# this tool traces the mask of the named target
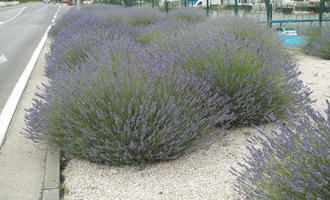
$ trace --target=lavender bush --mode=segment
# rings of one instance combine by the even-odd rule
[[[312,39],[312,40],[307,47],[306,52],[308,54],[330,60],[330,31],[325,32],[321,33]]]
[[[125,39],[110,41],[87,52],[88,56],[84,62],[75,64],[69,72],[57,71],[48,84],[44,86],[42,93],[38,95],[39,99],[34,99],[33,108],[29,109],[26,117],[27,137],[37,142],[44,142],[58,146],[64,151],[78,157],[94,162],[107,163],[112,165],[121,164],[138,164],[163,160],[171,160],[183,155],[208,142],[208,138],[220,132],[214,129],[214,125],[223,122],[223,124],[233,117],[228,114],[227,100],[211,92],[210,85],[205,81],[185,72],[178,68],[169,67],[162,56],[151,59],[147,56],[129,57],[126,51],[144,52],[143,48],[138,44],[135,48],[131,48],[134,41]]]
[[[292,62],[275,47],[273,42],[267,42],[257,36],[244,26],[239,34],[223,22],[221,26],[210,26],[213,22],[174,16],[182,11],[177,11],[167,15],[151,9],[130,8],[126,9],[114,6],[98,6],[85,7],[66,16],[74,20],[60,21],[55,30],[50,53],[47,57],[46,75],[51,79],[42,89],[26,117],[26,136],[36,142],[43,142],[60,147],[64,151],[77,157],[96,162],[112,164],[139,164],[149,162],[174,159],[185,154],[206,143],[215,135],[230,124],[237,125],[257,124],[263,122],[264,117],[272,113],[278,118],[288,110],[295,111],[303,107],[304,103],[309,103],[309,91],[297,78],[299,74]],[[183,10],[184,16],[188,16],[188,10]],[[215,126],[221,127],[216,132]]]
[[[58,19],[56,23],[52,26],[48,33],[48,37],[52,39],[58,34],[59,30],[68,23],[77,20],[81,16],[81,12],[78,11],[73,9],[70,9],[70,12],[68,12],[64,13],[62,17]]]
[[[76,18],[76,20],[69,21],[64,24],[60,25],[60,29],[54,38],[50,48],[50,52],[46,58],[47,63],[46,70],[46,74],[50,79],[56,70],[69,70],[71,66],[79,62],[81,62],[86,58],[88,50],[96,46],[100,45],[109,40],[113,40],[116,38],[125,36],[128,37],[133,37],[133,30],[122,24],[99,16],[95,14],[83,11],[78,11],[73,10],[72,15],[65,16],[69,18]],[[59,24],[61,24],[60,20]]]
[[[164,16],[163,14],[158,11],[159,10],[155,8],[141,7],[134,7],[126,8],[118,6],[106,5],[98,5],[96,6],[89,6],[88,9],[89,11],[105,17],[107,18],[116,20],[130,26],[146,26],[157,21],[161,20]]]
[[[228,96],[232,105],[231,111],[236,115],[236,119],[233,125],[241,125],[258,124],[264,122],[264,117],[272,113],[277,117],[283,116],[287,110],[296,111],[300,109],[310,102],[309,95],[309,91],[298,78],[299,73],[294,63],[288,59],[286,55],[282,55],[276,48],[273,48],[272,43],[261,43],[256,39],[251,40],[246,34],[240,35],[228,33],[225,26],[222,31],[221,29],[200,29],[201,25],[186,31],[165,37],[157,43],[153,43],[150,51],[158,53],[156,49],[161,49],[160,51],[165,53],[170,62],[174,62],[176,67],[179,67],[198,76],[209,82],[212,86],[212,90],[218,93],[222,96]]]
[[[260,130],[261,136],[254,136],[249,142],[248,148],[250,155],[245,158],[245,164],[239,163],[243,170],[230,169],[237,178],[238,184],[235,188],[244,195],[246,199],[306,199],[310,200],[315,199],[323,200],[327,199],[330,195],[329,176],[330,178],[330,156],[329,152],[330,146],[330,103],[327,101],[328,106],[326,110],[326,117],[322,116],[319,112],[315,112],[311,107],[307,107],[307,115],[298,119],[292,117],[288,126],[280,125],[279,131],[272,130],[270,134]]]
[[[206,19],[206,16],[205,11],[199,8],[183,8],[181,9],[176,9],[172,10],[169,12],[167,17],[170,19],[179,19],[186,20],[192,22],[198,22],[202,21]]]
[[[136,37],[136,40],[142,44],[148,45],[154,42],[157,44],[169,35],[175,36],[179,31],[186,30],[190,30],[190,27],[194,25],[194,23],[185,19],[181,19],[180,18],[176,19],[168,19],[160,21],[157,21],[144,28],[139,31]]]

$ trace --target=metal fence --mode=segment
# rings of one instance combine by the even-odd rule
[[[299,4],[284,4],[284,0],[96,0],[98,2],[128,6],[141,6],[146,5],[160,8],[163,12],[168,12],[173,9],[178,9],[186,7],[198,7],[197,4],[202,3],[198,6],[205,10],[205,13],[211,17],[214,17],[228,15],[234,15],[252,18],[258,22],[267,24],[271,28],[276,28],[282,26],[289,26],[297,30],[298,32],[303,34],[307,30],[321,26],[330,31],[330,0],[322,0],[319,2],[315,2],[308,6],[306,3],[302,4],[303,2]],[[259,1],[258,3],[250,3],[252,2]]]

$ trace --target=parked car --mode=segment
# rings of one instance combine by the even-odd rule
[[[59,3],[64,4],[71,4],[71,0],[63,0]]]
[[[287,27],[280,27],[276,29],[276,31],[282,41],[283,41],[283,45],[287,47],[297,47],[305,45],[306,39],[302,37],[297,35],[297,31],[295,29]]]
[[[280,27],[275,30],[280,34],[285,35],[292,35],[297,36],[297,31],[292,28],[286,27]]]
[[[50,0],[43,0],[44,3],[47,4],[45,3],[50,4]]]

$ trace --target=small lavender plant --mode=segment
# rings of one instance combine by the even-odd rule
[[[330,60],[330,31],[328,31],[320,34],[316,37],[314,37],[307,48],[306,53],[315,56],[320,57],[325,59]]]
[[[325,110],[326,116],[322,116],[319,112],[315,112],[311,107],[307,107],[307,115],[296,119],[295,117],[289,118],[290,122],[287,126],[280,123],[279,131],[272,130],[270,134],[260,130],[261,136],[255,136],[249,141],[250,145],[246,148],[250,151],[250,155],[245,157],[245,163],[238,163],[243,168],[239,170],[232,168],[231,171],[237,178],[238,184],[234,187],[247,199],[306,199],[310,200],[315,199],[324,200],[329,198],[330,194],[329,178],[330,176],[330,156],[329,152],[330,146],[330,105],[327,100],[327,109]]]

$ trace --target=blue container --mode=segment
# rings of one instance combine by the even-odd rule
[[[280,38],[281,38],[283,41],[284,39],[283,44],[285,47],[300,47],[304,45],[305,43],[305,39],[303,37],[296,35],[287,35],[279,33]]]

